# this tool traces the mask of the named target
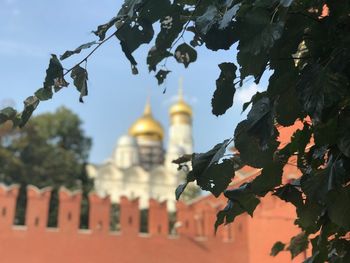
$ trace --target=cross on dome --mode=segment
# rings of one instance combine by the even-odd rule
[[[164,131],[162,125],[153,117],[152,112],[151,105],[149,97],[148,97],[146,101],[145,107],[144,110],[143,115],[135,121],[132,125],[129,130],[129,134],[134,137],[143,137],[148,139],[153,140],[161,141],[164,137]]]

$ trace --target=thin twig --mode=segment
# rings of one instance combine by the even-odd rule
[[[183,36],[186,31],[188,26],[191,21],[191,20],[193,17],[195,12],[201,1],[202,0],[198,0],[194,8],[194,9],[188,19],[188,20],[184,26],[182,31],[180,35],[172,44],[169,49],[169,53],[178,42],[182,37],[183,40]],[[166,65],[168,57],[166,57],[164,62],[162,66],[166,68]]]
[[[73,70],[74,67],[78,66],[83,63],[88,61],[86,60],[102,45],[110,39],[116,34],[118,30],[115,31],[115,32],[101,42],[99,43],[98,44],[88,55],[79,62],[65,72],[63,75],[64,76],[66,75]]]

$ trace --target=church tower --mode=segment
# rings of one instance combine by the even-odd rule
[[[192,110],[190,106],[184,101],[183,94],[183,87],[182,78],[180,78],[179,83],[178,99],[176,103],[171,106],[169,112],[170,122],[168,147],[166,155],[166,159],[165,163],[168,170],[175,173],[177,172],[177,166],[171,162],[184,154],[192,154],[193,150],[192,125]]]
[[[192,129],[192,109],[183,99],[182,80],[179,81],[179,92],[177,101],[170,107],[169,112],[170,120],[167,151],[165,152],[163,147],[164,131],[162,125],[154,118],[149,99],[147,101],[143,113],[130,127],[128,131],[128,135],[124,135],[119,138],[115,148],[111,157],[101,164],[95,165],[91,164],[87,167],[87,171],[90,177],[94,179],[94,184],[96,192],[102,196],[110,195],[113,203],[119,202],[120,196],[126,196],[130,198],[140,197],[140,208],[147,208],[149,203],[149,198],[157,199],[160,201],[167,201],[167,208],[170,212],[175,210],[175,189],[182,180],[184,173],[177,172],[177,166],[171,162],[184,154],[191,154],[193,150]]]
[[[129,130],[129,135],[135,138],[137,143],[139,152],[138,159],[139,165],[143,167],[146,170],[150,170],[156,166],[163,165],[164,161],[164,154],[163,143],[164,131],[161,125],[158,121],[154,119],[152,112],[150,103],[148,98],[146,103],[143,115],[133,123]]]

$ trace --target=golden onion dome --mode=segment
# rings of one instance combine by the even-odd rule
[[[181,79],[180,77],[179,84],[179,89],[178,100],[175,104],[170,107],[169,112],[171,116],[179,114],[184,114],[190,116],[188,117],[192,117],[192,109],[189,104],[186,103],[183,98],[182,77]]]
[[[147,102],[144,111],[143,116],[142,116],[133,123],[129,130],[129,134],[134,137],[143,137],[148,138],[154,140],[162,140],[164,136],[164,131],[160,123],[156,120],[153,117],[150,104],[148,100]]]
[[[181,114],[186,114],[190,116],[192,116],[192,110],[190,106],[185,102],[183,100],[179,100],[178,102],[171,106],[169,112],[172,117],[172,115]]]

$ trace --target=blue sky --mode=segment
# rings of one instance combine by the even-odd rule
[[[131,74],[130,65],[122,52],[117,39],[111,39],[90,58],[87,67],[89,74],[89,96],[85,98],[84,104],[78,102],[79,95],[73,85],[54,95],[54,99],[40,104],[36,113],[51,111],[62,105],[72,109],[83,121],[86,134],[93,138],[93,146],[90,157],[91,162],[98,163],[108,158],[112,152],[118,137],[127,132],[128,128],[142,113],[146,98],[150,94],[154,115],[166,128],[168,124],[168,109],[177,93],[178,79],[183,76],[185,99],[192,105],[194,112],[194,129],[195,151],[205,151],[217,143],[232,136],[236,124],[245,117],[241,113],[243,101],[247,101],[256,90],[266,88],[266,73],[258,87],[253,82],[248,82],[236,93],[234,106],[219,118],[211,114],[211,97],[215,87],[215,81],[219,75],[218,63],[235,61],[236,50],[221,52],[212,52],[202,48],[198,49],[198,58],[196,63],[190,65],[188,69],[170,59],[167,64],[172,71],[169,75],[165,85],[158,86],[153,73],[149,73],[145,62],[148,49],[153,45],[144,46],[134,53],[139,65],[139,75],[135,76]],[[0,105],[13,104],[17,109],[22,109],[22,101],[41,86],[51,53],[61,54],[68,49],[73,49],[81,44],[96,39],[90,32],[99,25],[106,22],[115,15],[123,1],[101,0],[63,0],[59,1],[31,0],[0,0]],[[62,64],[68,69],[81,56],[67,60]],[[191,36],[185,36],[185,40],[189,42]],[[165,86],[167,91],[163,94]]]

